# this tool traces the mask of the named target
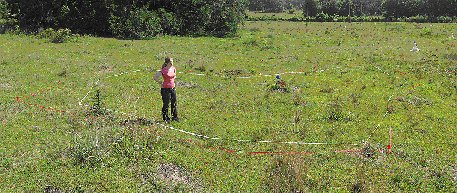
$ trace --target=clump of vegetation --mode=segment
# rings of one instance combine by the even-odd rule
[[[268,88],[269,91],[278,92],[286,93],[290,92],[286,82],[283,80],[278,80],[280,81],[277,81],[273,84],[269,85]]]
[[[423,28],[420,35],[424,37],[427,37],[432,35],[432,31],[431,28]]]
[[[100,90],[96,90],[95,93],[94,97],[92,99],[92,105],[89,110],[89,115],[95,116],[99,116],[106,115],[107,113],[106,109],[105,109],[103,100],[101,94]]]
[[[292,98],[293,96],[294,105],[299,106],[306,106],[306,104],[307,104],[305,100],[304,100],[302,95],[303,95],[302,89],[298,88],[294,88],[293,90],[293,94]]]
[[[201,72],[206,72],[206,67],[204,63],[201,63],[203,64],[199,64],[201,65],[195,68],[194,69]]]
[[[330,121],[341,121],[346,120],[346,118],[343,112],[342,108],[342,102],[338,96],[337,98],[328,104],[328,114],[327,119]]]
[[[286,156],[284,157],[280,156],[273,159],[271,165],[269,169],[267,178],[264,184],[265,188],[273,192],[306,192],[310,190],[307,186],[308,181],[305,177],[308,169],[306,166],[306,162],[303,158],[299,157],[290,157]]]
[[[63,43],[68,41],[72,39],[76,35],[73,35],[70,29],[61,29],[55,30],[51,28],[49,28],[39,32],[37,36],[40,38],[47,39],[51,42],[54,43]]]

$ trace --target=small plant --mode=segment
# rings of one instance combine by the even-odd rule
[[[275,83],[268,86],[268,90],[270,91],[283,92],[287,92],[288,94],[289,90],[287,87],[287,83],[283,80],[280,77],[280,75],[276,75],[276,79]]]
[[[76,142],[70,149],[70,154],[73,159],[73,163],[76,165],[83,166],[92,167],[92,168],[97,166],[103,162],[104,157],[106,157],[100,147],[98,138],[94,138],[96,139],[90,138],[92,139],[81,139],[77,141]]]
[[[432,29],[430,28],[424,28],[420,34],[422,36],[426,37],[427,36],[431,36],[432,34]]]
[[[284,80],[280,80],[276,82],[276,83],[269,86],[269,91],[284,92],[288,93],[289,91],[288,87],[287,89],[287,84]]]
[[[294,123],[297,124],[301,121],[301,109],[298,109],[295,113],[294,119]]]
[[[376,149],[373,145],[366,141],[363,141],[363,146],[364,146],[361,153],[362,153],[361,156],[365,157],[363,158],[368,158],[373,159],[375,155]]]
[[[342,107],[341,102],[338,96],[336,99],[329,104],[328,115],[327,119],[330,121],[340,121],[344,120],[345,117],[342,111]]]
[[[308,169],[303,158],[298,156],[296,157],[279,157],[273,160],[272,164],[270,167],[267,180],[264,182],[265,188],[270,190],[273,192],[306,192],[307,188],[308,179],[302,175],[307,172]]]
[[[186,62],[186,66],[185,64],[184,67],[185,69],[190,68],[191,70],[194,66],[194,61],[193,60],[189,60]]]
[[[293,91],[293,97],[294,105],[299,106],[304,106],[306,105],[306,101],[303,100],[302,96],[302,92],[300,88],[294,88]]]
[[[67,73],[67,71],[65,69],[56,75],[60,76],[58,77],[66,77]]]
[[[205,72],[206,70],[205,64],[202,63],[199,67],[195,68],[195,70],[197,70],[201,72]]]
[[[106,111],[103,106],[104,106],[102,99],[100,90],[96,90],[94,98],[92,100],[93,103],[90,109],[89,114],[93,116],[98,116],[107,114],[106,113]]]

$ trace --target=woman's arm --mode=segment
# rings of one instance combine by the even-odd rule
[[[161,74],[162,75],[161,71],[157,71],[155,75],[154,74],[153,78],[158,84],[162,85],[162,81],[160,79]]]

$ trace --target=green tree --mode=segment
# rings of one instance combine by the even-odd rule
[[[249,3],[249,10],[254,11],[273,12],[281,12],[285,10],[286,8],[290,7],[290,1],[282,0],[250,0]]]
[[[338,14],[339,11],[336,0],[321,0],[320,3],[321,11],[326,14],[330,15],[330,16]]]
[[[125,38],[149,38],[158,34],[183,35],[202,35],[225,36],[236,33],[238,29],[238,24],[244,19],[247,0],[137,0],[133,1],[115,0],[6,0],[10,5],[11,11],[15,14],[21,29],[33,32],[43,28],[68,28],[77,33],[101,35],[104,36],[115,36]]]
[[[9,13],[7,6],[7,4],[5,0],[0,0],[0,20],[3,19],[5,19],[7,15],[8,11]]]
[[[317,15],[318,11],[318,9],[317,4],[315,0],[304,0],[303,7],[302,6],[304,16],[306,17],[309,16],[315,17]]]

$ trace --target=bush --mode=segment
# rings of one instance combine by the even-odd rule
[[[437,17],[437,22],[442,23],[452,23],[453,21],[455,22],[456,20],[451,17],[443,16],[439,16],[441,17]]]
[[[120,38],[135,39],[148,39],[156,36],[157,34],[162,33],[161,20],[156,12],[150,11],[145,8],[140,8],[129,11],[124,12],[117,16],[116,15],[112,15],[109,21],[110,25],[110,29],[115,36]]]
[[[41,38],[45,39],[49,39],[50,42],[55,43],[63,43],[69,40],[73,37],[73,35],[70,29],[60,29],[56,31],[54,29],[50,28],[48,28],[38,33],[38,37]]]
[[[323,12],[322,12],[318,14],[317,14],[315,18],[316,21],[319,22],[331,22],[333,21],[333,17]]]
[[[208,15],[205,20],[207,22],[205,25],[205,30],[206,34],[218,37],[233,36],[238,30],[238,24],[242,22],[245,17],[245,13],[246,1],[242,0],[221,0],[214,3],[209,3],[209,8],[211,11],[203,13],[209,14]]]

